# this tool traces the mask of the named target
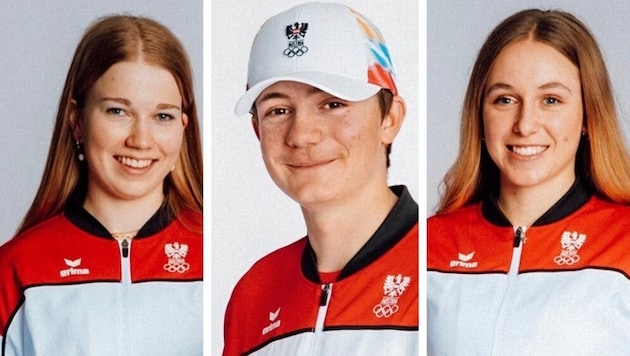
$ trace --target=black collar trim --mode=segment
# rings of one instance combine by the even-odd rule
[[[398,196],[398,200],[386,218],[370,239],[366,243],[353,257],[346,265],[341,272],[338,278],[340,280],[349,276],[369,265],[397,244],[406,234],[411,229],[418,223],[418,205],[413,199],[405,186],[401,185],[389,188]],[[302,270],[307,279],[317,283],[321,283],[317,267],[315,254],[308,240],[303,252],[301,262]]]
[[[560,220],[571,214],[580,208],[590,199],[594,192],[589,186],[580,179],[577,179],[568,191],[548,210],[534,222],[532,226],[542,226],[550,224]],[[499,207],[495,196],[491,196],[483,202],[481,208],[483,217],[491,223],[498,226],[508,227],[512,225]]]
[[[85,209],[77,196],[75,196],[68,200],[64,210],[64,213],[68,220],[80,229],[94,236],[105,238],[112,238],[111,233],[93,216]],[[141,238],[153,235],[162,230],[174,220],[174,216],[164,203],[162,205],[156,212],[142,227],[134,238]]]

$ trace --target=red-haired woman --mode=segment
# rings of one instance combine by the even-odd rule
[[[75,53],[62,94],[45,170],[38,192],[15,237],[0,248],[0,337],[3,355],[199,355],[202,349],[202,159],[199,129],[189,61],[181,43],[166,27],[150,19],[125,15],[102,18],[87,29]]]

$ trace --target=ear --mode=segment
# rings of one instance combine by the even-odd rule
[[[260,136],[259,125],[258,119],[256,115],[252,115],[251,121],[253,129],[255,133],[258,140],[260,140]]]
[[[392,143],[397,135],[403,123],[406,116],[406,105],[402,97],[398,96],[394,96],[392,99],[392,103],[389,112],[385,116],[382,121],[382,143],[387,145]]]
[[[182,114],[182,124],[184,128],[187,127],[188,122],[188,118],[187,114],[183,113]]]
[[[77,141],[81,141],[82,137],[82,118],[76,102],[73,98],[70,104],[71,105],[69,119],[73,138]]]

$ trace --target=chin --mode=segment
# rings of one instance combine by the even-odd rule
[[[299,204],[304,207],[315,204],[319,204],[327,202],[333,199],[335,195],[331,189],[324,188],[320,187],[304,187],[300,189],[290,189],[283,190],[288,196]]]

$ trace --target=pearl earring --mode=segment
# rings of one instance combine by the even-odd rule
[[[85,157],[84,153],[82,151],[79,140],[76,140],[76,145],[78,153],[78,159],[80,162],[84,161]]]

